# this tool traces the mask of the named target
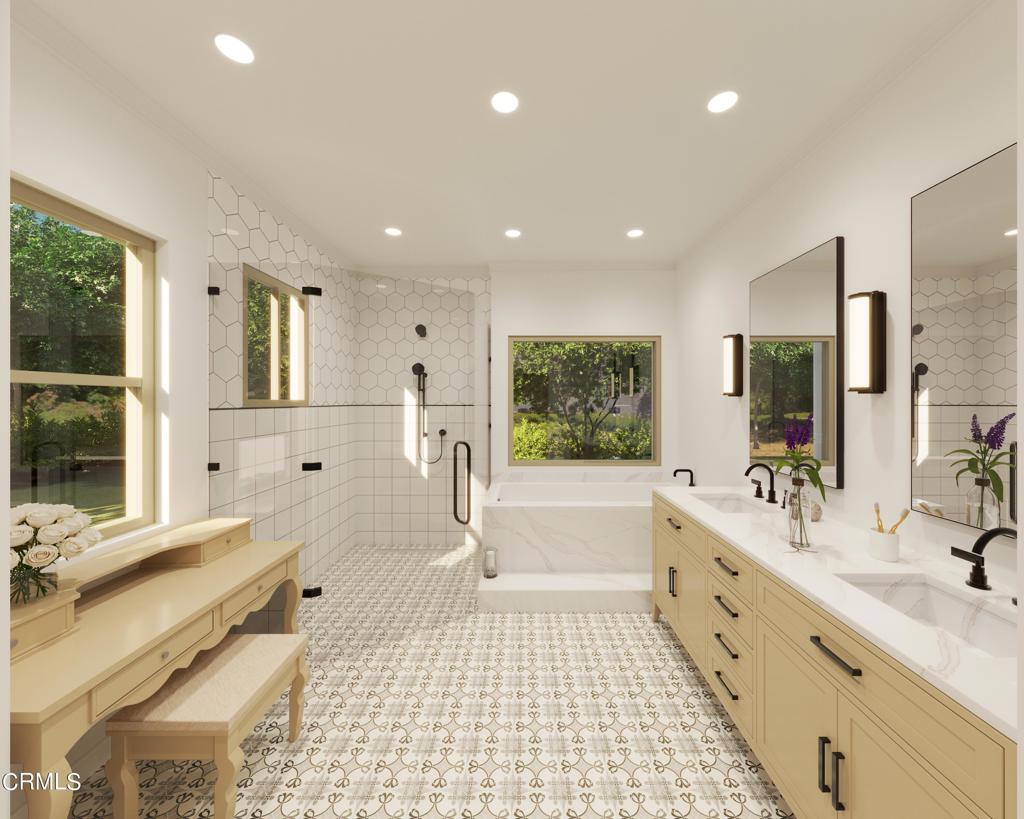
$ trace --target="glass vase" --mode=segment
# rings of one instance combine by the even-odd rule
[[[968,524],[986,530],[1001,526],[1001,506],[991,486],[991,481],[986,478],[976,478],[973,485],[968,491],[965,498],[966,518]]]
[[[807,525],[811,517],[810,501],[806,493],[805,479],[794,477],[791,479],[792,489],[789,500],[789,518],[788,522],[789,544],[798,551],[806,551],[812,549]]]

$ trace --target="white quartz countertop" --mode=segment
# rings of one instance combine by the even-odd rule
[[[890,563],[876,560],[867,553],[868,527],[863,530],[835,521],[826,519],[808,526],[814,552],[798,554],[785,541],[785,512],[764,503],[765,511],[748,514],[728,514],[699,499],[703,495],[751,495],[749,487],[656,487],[655,492],[761,566],[1014,741],[1017,735],[1017,657],[995,657],[952,636],[938,627],[911,618],[835,575],[840,574],[925,574],[978,598],[978,611],[990,607],[1006,618],[1016,620],[1016,607],[1012,606],[1013,580],[1009,572],[988,568],[992,592],[974,590],[963,584],[971,567],[964,561],[917,551],[903,543],[900,562]]]

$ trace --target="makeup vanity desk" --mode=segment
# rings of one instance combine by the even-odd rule
[[[263,607],[281,584],[286,588],[284,631],[296,634],[298,605],[301,594],[298,554],[304,544],[299,541],[251,541],[248,519],[235,518],[200,521],[92,559],[66,563],[58,573],[59,592],[75,609],[67,630],[36,648],[20,652],[12,662],[11,729],[11,761],[28,772],[55,775],[54,783],[66,788],[70,769],[66,756],[75,742],[91,727],[124,706],[143,701],[160,688],[174,670],[188,666],[199,652],[213,647],[250,613]],[[30,819],[66,819],[72,799],[71,790],[25,790]]]

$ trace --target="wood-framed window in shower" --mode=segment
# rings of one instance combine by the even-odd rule
[[[298,290],[245,263],[243,267],[243,407],[302,406],[308,404],[308,321],[306,297]]]
[[[10,201],[11,243],[11,502],[67,503],[88,514],[108,537],[143,526],[155,518],[155,241],[51,194],[12,179]]]
[[[518,336],[509,338],[509,462],[511,466],[589,465],[612,466],[660,466],[660,336]]]

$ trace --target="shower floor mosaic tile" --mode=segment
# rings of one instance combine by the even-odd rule
[[[322,578],[323,597],[302,602],[300,625],[311,636],[309,684],[303,738],[287,742],[287,700],[283,697],[243,745],[245,759],[235,812],[236,819],[403,817],[559,817],[645,818],[650,817],[792,817],[788,809],[745,742],[668,629],[636,614],[478,614],[474,601],[480,562],[471,548],[365,547],[354,548]],[[141,808],[146,819],[211,817],[214,769],[210,762],[140,762]],[[110,793],[102,769],[91,775],[75,797],[71,815],[77,819],[110,817]]]

